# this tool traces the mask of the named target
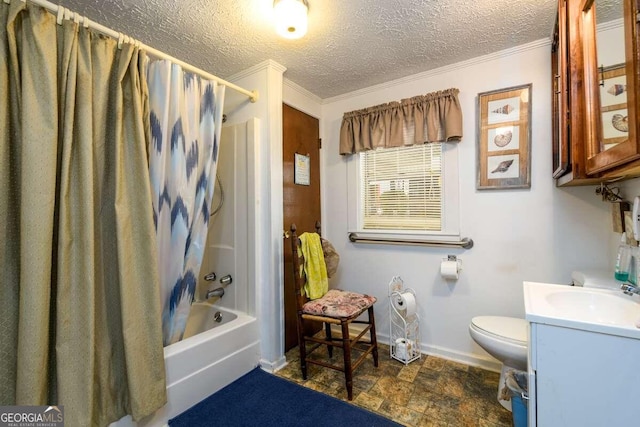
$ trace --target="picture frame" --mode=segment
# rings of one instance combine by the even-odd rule
[[[623,63],[600,69],[600,100],[602,109],[617,105],[627,105],[626,78],[626,73],[625,64]]]
[[[299,185],[310,186],[310,156],[296,153],[294,155],[294,184]]]
[[[479,93],[477,99],[477,178],[476,189],[481,190],[514,189],[531,188],[531,101],[532,83],[486,92]]]
[[[605,150],[628,139],[627,110],[626,75],[625,63],[623,63],[600,69],[600,102],[601,106],[602,140],[603,148]]]

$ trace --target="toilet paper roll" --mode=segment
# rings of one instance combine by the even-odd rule
[[[404,292],[393,298],[393,305],[404,317],[408,317],[416,313],[416,302],[415,297],[412,293],[408,292]]]
[[[414,343],[412,340],[408,340],[403,338],[398,338],[395,342],[395,356],[405,361],[409,359],[414,356]]]
[[[459,271],[459,265],[457,261],[452,261],[444,260],[441,264],[440,272],[442,277],[449,280],[457,280]]]

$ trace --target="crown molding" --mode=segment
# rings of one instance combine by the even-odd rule
[[[287,87],[287,88],[296,92],[303,96],[308,98],[321,105],[323,102],[322,98],[314,94],[308,90],[294,82],[284,77],[283,85]]]
[[[379,91],[408,83],[465,68],[528,51],[552,45],[549,37],[532,42],[492,53],[438,68],[376,85],[332,97],[323,99],[322,104],[328,104]]]
[[[235,81],[249,76],[258,72],[262,71],[266,69],[272,69],[283,74],[287,68],[275,61],[270,59],[268,59],[247,69],[243,70],[228,77],[226,80],[231,81]]]
[[[604,31],[614,29],[621,27],[624,27],[624,20],[623,18],[619,18],[604,23],[598,24],[597,23],[596,30],[597,32],[602,31]]]

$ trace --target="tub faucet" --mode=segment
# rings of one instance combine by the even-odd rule
[[[220,287],[212,290],[208,290],[206,294],[206,297],[207,301],[208,299],[216,296],[220,298],[221,298],[224,296],[224,292],[225,294],[224,288]]]
[[[640,288],[631,284],[627,283],[621,285],[621,289],[625,294],[630,295],[637,294],[635,295],[640,295]]]

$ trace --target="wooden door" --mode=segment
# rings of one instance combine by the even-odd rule
[[[283,215],[284,221],[283,230],[288,231],[292,223],[296,223],[298,235],[305,231],[315,231],[315,222],[320,220],[321,214],[320,191],[319,152],[320,145],[319,134],[319,120],[287,105],[283,104]],[[291,241],[285,237],[284,242],[284,300],[285,322],[285,352],[298,344],[296,324],[296,303],[293,276]],[[296,154],[299,161],[298,171],[296,174]],[[299,165],[305,165],[308,158],[308,167]],[[318,331],[322,325],[318,324]]]

